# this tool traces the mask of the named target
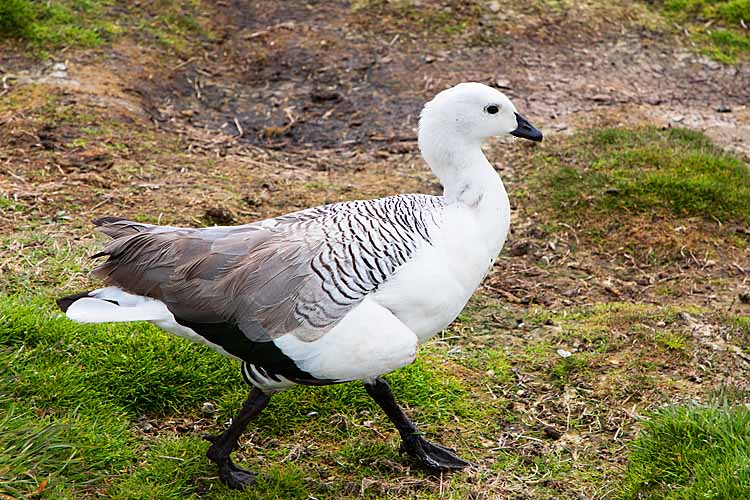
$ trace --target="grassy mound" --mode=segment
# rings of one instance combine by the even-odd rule
[[[750,36],[746,27],[750,20],[750,0],[666,0],[663,5],[667,17],[685,26],[692,36],[702,47],[704,52],[711,57],[722,62],[733,63],[743,60],[747,61],[750,57]]]
[[[640,129],[608,129],[580,135],[570,143],[561,156],[543,159],[554,168],[545,167],[543,185],[556,209],[567,216],[576,219],[585,219],[595,215],[610,217],[619,213],[647,212],[670,213],[679,216],[698,216],[725,221],[750,221],[750,165],[747,161],[717,149],[702,133],[681,129],[661,129],[649,127]]]
[[[4,0],[0,5],[0,38],[15,38],[24,39],[40,46],[59,46],[65,44],[75,44],[89,47],[98,45],[113,31],[114,27],[100,18],[108,2],[99,0],[68,0],[60,2],[40,2],[29,0]]]

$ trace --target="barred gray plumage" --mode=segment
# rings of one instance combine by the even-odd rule
[[[265,342],[291,332],[304,341],[313,341],[321,337],[368,294],[374,291],[408,261],[422,245],[432,244],[431,234],[440,223],[444,205],[442,197],[410,194],[372,200],[343,202],[309,209],[261,222],[242,226],[189,229],[150,225],[110,218],[96,221],[103,232],[116,239],[97,255],[110,257],[93,271],[95,275],[131,293],[149,296],[163,301],[174,315],[188,321],[207,323],[228,321],[238,325],[248,339]]]

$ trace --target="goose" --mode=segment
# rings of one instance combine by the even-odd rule
[[[383,375],[414,362],[419,346],[447,326],[458,316],[493,264],[506,239],[510,223],[510,203],[502,181],[480,149],[488,137],[507,134],[539,142],[543,134],[526,120],[501,91],[473,81],[443,90],[424,106],[419,119],[418,143],[422,156],[444,187],[443,195],[407,194],[330,204],[235,227],[182,228],[147,224],[108,216],[93,222],[112,241],[93,258],[107,257],[91,272],[107,286],[57,299],[57,304],[70,320],[85,323],[147,321],[173,334],[199,342],[241,362],[241,374],[251,388],[241,409],[222,434],[205,437],[211,442],[206,456],[218,466],[219,478],[230,488],[241,489],[254,482],[255,474],[236,465],[230,456],[247,424],[266,407],[274,393],[295,385],[320,385],[360,381],[398,430],[402,441],[400,451],[431,471],[453,471],[471,465],[447,447],[429,442],[402,410]]]

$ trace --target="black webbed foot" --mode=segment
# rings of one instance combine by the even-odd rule
[[[448,471],[462,469],[473,464],[456,456],[451,449],[429,442],[418,432],[416,427],[406,415],[397,403],[388,383],[382,378],[377,378],[364,384],[367,391],[384,411],[397,428],[402,438],[401,453],[405,453],[417,460],[421,465],[433,471]]]
[[[256,476],[253,472],[239,467],[230,461],[219,464],[219,477],[229,488],[234,489],[241,490],[253,484]]]
[[[403,440],[399,451],[408,455],[416,460],[423,466],[428,469],[438,472],[444,472],[462,469],[472,464],[454,454],[452,449],[436,444],[430,442],[420,435],[416,434],[409,437]]]

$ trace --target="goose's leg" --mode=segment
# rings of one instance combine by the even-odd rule
[[[396,427],[402,438],[400,452],[405,453],[419,461],[424,467],[436,471],[447,471],[461,469],[471,464],[457,456],[448,448],[430,442],[425,439],[406,415],[396,401],[394,395],[386,381],[382,378],[377,378],[371,381],[365,382],[365,387],[369,395],[376,401]]]
[[[242,489],[254,482],[255,474],[237,466],[231,460],[230,455],[237,445],[239,439],[249,421],[259,414],[266,406],[270,400],[270,396],[257,388],[253,388],[250,392],[237,417],[232,419],[230,426],[221,434],[217,436],[203,436],[212,443],[207,452],[207,457],[219,466],[220,479],[231,489]]]

